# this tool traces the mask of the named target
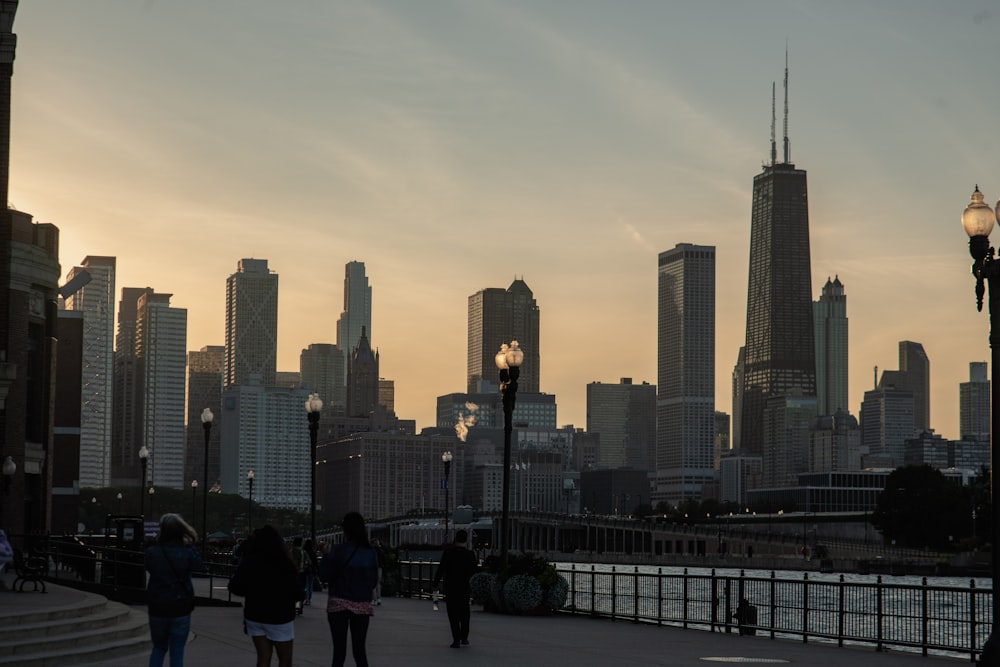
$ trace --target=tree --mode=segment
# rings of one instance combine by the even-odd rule
[[[946,549],[959,539],[971,534],[971,516],[972,496],[970,490],[948,479],[938,470],[926,465],[900,467],[888,476],[884,490],[879,495],[875,510],[871,517],[871,523],[889,540],[900,546]]]

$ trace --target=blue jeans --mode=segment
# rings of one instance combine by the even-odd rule
[[[167,617],[149,616],[150,633],[153,646],[149,661],[149,667],[162,667],[165,657],[169,650],[170,660],[170,667],[183,667],[184,651],[186,643],[190,631],[191,617],[190,614],[180,617]]]

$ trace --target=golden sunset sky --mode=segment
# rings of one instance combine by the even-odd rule
[[[731,374],[744,333],[752,178],[769,154],[772,81],[777,81],[779,153],[785,48],[789,51],[791,161],[808,172],[814,299],[828,276],[840,275],[848,297],[852,413],[873,383],[873,367],[896,369],[898,340],[921,341],[931,359],[931,425],[945,437],[958,438],[958,384],[968,379],[968,363],[989,359],[987,314],[977,312],[961,215],[976,182],[992,203],[1000,196],[1000,11],[993,2],[863,1],[486,1],[174,0],[65,2],[22,0],[14,25],[19,41],[14,67],[10,204],[60,228],[63,275],[87,255],[118,256],[117,288],[151,286],[189,312],[188,349],[224,343],[224,283],[242,257],[266,258],[280,277],[279,370],[297,370],[300,350],[313,342],[332,342],[343,303],[344,264],[363,260],[373,289],[373,344],[381,352],[381,374],[396,381],[396,413],[433,426],[436,396],[465,390],[467,296],[523,277],[541,306],[541,386],[557,397],[560,424],[585,425],[587,382],[656,381],[657,253],[683,242],[717,246],[716,409],[731,413]]]

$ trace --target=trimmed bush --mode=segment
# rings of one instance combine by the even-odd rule
[[[475,604],[486,604],[491,598],[491,594],[496,578],[495,574],[487,572],[478,572],[472,576],[470,580],[471,596]]]
[[[567,600],[569,589],[568,581],[562,575],[558,575],[556,581],[545,591],[545,604],[554,611],[558,610],[565,606]]]
[[[514,575],[508,579],[503,588],[503,597],[507,607],[516,613],[536,610],[540,606],[543,600],[543,589],[537,577],[529,575]]]

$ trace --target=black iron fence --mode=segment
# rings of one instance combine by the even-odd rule
[[[814,640],[846,645],[869,645],[880,651],[890,648],[937,655],[966,656],[974,662],[990,632],[992,620],[992,590],[977,588],[971,579],[967,587],[929,585],[925,577],[920,585],[885,583],[880,575],[874,583],[849,582],[842,575],[834,580],[819,580],[806,573],[799,579],[778,579],[773,571],[769,577],[739,575],[731,576],[669,572],[644,572],[637,568],[579,568],[559,568],[559,573],[568,579],[570,591],[564,612],[667,625],[799,639],[804,642]]]

